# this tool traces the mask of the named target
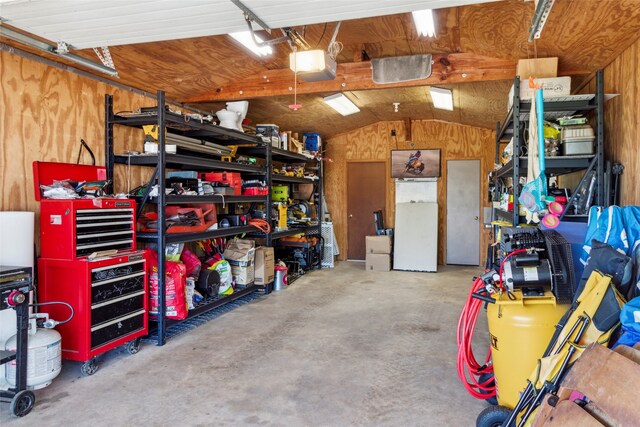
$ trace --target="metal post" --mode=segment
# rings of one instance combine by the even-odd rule
[[[320,253],[320,262],[316,269],[322,269],[322,260],[324,256],[324,240],[322,236],[323,212],[323,203],[324,199],[323,194],[323,180],[324,170],[323,172],[324,162],[321,160],[317,160],[317,164],[318,186],[317,184],[318,197],[316,197],[316,211],[318,218],[317,233],[318,231],[319,241],[321,242]]]
[[[318,234],[322,237],[322,225],[324,214],[323,207],[324,197],[323,193],[324,189],[323,181],[324,171],[324,162],[320,160],[317,161],[318,165],[318,197],[316,201],[317,205],[316,210],[318,217]]]
[[[24,302],[16,306],[16,318],[17,334],[16,338],[17,342],[16,349],[16,383],[15,390],[18,392],[27,389],[27,368],[28,346],[28,338],[29,320],[28,305],[29,298],[27,294]]]
[[[163,91],[158,91],[157,98],[158,149],[157,177],[158,185],[158,200],[157,207],[158,219],[157,242],[158,264],[158,316],[157,345],[161,346],[165,344],[166,340],[166,278],[165,236],[166,230],[165,205],[166,207],[165,176],[166,157],[165,152],[165,95]]]
[[[512,226],[515,227],[519,225],[519,203],[518,199],[519,193],[519,188],[518,190],[520,172],[519,168],[520,154],[520,134],[520,99],[519,95],[521,82],[519,76],[516,76],[514,80],[514,88],[512,114],[513,122],[513,136],[514,140],[512,157],[513,169],[513,221]]]
[[[496,124],[496,143],[495,162],[496,164],[500,164],[500,135],[501,125],[499,121]]]
[[[113,194],[114,190],[114,158],[113,135],[113,120],[114,116],[113,111],[113,96],[107,94],[105,97],[105,154],[106,178],[109,183],[107,187],[108,193]]]
[[[603,70],[598,70],[596,74],[596,100],[597,104],[596,115],[597,136],[596,147],[597,166],[596,173],[597,177],[596,181],[597,185],[597,204],[600,206],[605,206],[604,193],[604,74]]]
[[[266,199],[266,211],[265,213],[267,224],[272,225],[271,211],[272,207],[272,201],[271,192],[273,183],[272,180],[273,167],[272,156],[272,146],[271,142],[266,143],[266,169],[265,167],[266,180],[268,191]],[[266,242],[266,247],[272,247],[272,241],[271,232],[265,236]]]

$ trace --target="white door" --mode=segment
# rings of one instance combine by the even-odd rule
[[[446,264],[479,265],[480,261],[480,223],[479,219],[480,213],[480,160],[448,160],[447,165],[447,191]]]

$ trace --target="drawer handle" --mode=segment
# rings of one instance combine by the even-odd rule
[[[114,278],[101,281],[92,283],[90,287],[96,287],[115,282],[120,281],[145,275],[145,274],[144,270],[140,272],[134,273],[129,275],[116,277]]]
[[[144,308],[140,310],[132,313],[118,318],[91,328],[91,332],[95,332],[96,331],[112,325],[137,316],[145,313],[145,312]]]
[[[105,306],[109,305],[128,299],[141,295],[145,295],[145,290],[142,290],[135,293],[129,294],[110,300],[100,303],[92,305],[91,308],[92,310]]]

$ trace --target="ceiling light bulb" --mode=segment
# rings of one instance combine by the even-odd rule
[[[414,11],[412,13],[417,32],[419,36],[435,37],[436,32],[433,14],[433,10],[429,9]]]
[[[266,46],[260,47],[255,43],[251,34],[249,31],[238,32],[228,34],[252,52],[258,56],[267,56],[273,53],[273,50],[271,46]],[[260,43],[265,41],[257,35],[255,35],[255,39]]]
[[[360,110],[351,100],[341,93],[337,93],[323,98],[324,102],[334,109],[342,115],[345,116],[359,112]]]
[[[453,111],[453,101],[452,90],[443,88],[430,87],[430,92],[433,103],[433,105],[435,108]]]
[[[325,68],[325,59],[326,53],[322,50],[309,50],[307,51],[302,51],[290,53],[290,68],[294,71],[303,72],[320,71]]]

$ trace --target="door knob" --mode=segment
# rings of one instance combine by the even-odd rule
[[[351,214],[350,213],[348,217],[351,218],[354,216]]]
[[[474,218],[475,220],[479,220],[479,216],[475,216]]]

